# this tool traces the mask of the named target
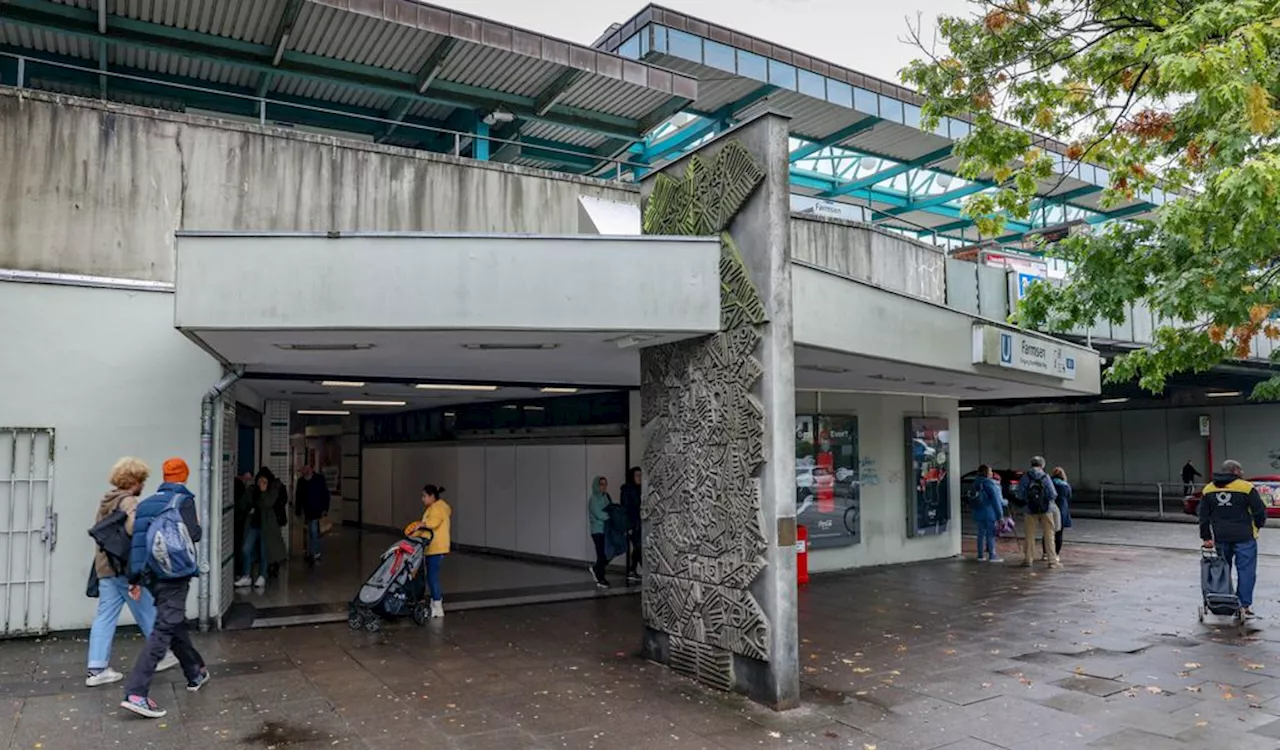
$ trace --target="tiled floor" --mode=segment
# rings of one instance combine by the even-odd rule
[[[236,601],[251,603],[259,609],[319,604],[343,604],[349,601],[374,569],[381,554],[402,537],[388,533],[360,531],[349,528],[338,527],[323,539],[323,558],[315,567],[308,566],[297,552],[276,579],[272,579],[264,589],[241,589],[236,592]],[[550,565],[456,551],[448,557],[442,569],[442,584],[448,596],[492,591],[576,584],[591,585],[591,580],[585,566]]]
[[[152,695],[172,712],[164,720],[149,722],[119,712],[115,688],[83,688],[84,638],[4,643],[0,656],[0,747],[23,748],[443,748],[592,748],[624,750],[702,748],[850,748],[857,750],[1054,750],[1062,748],[1275,750],[1280,742],[1280,628],[1271,625],[1280,614],[1280,558],[1263,557],[1257,608],[1270,618],[1250,637],[1196,621],[1199,561],[1193,551],[1083,544],[1066,548],[1064,570],[1052,571],[955,560],[818,577],[799,594],[803,707],[777,715],[737,697],[712,692],[636,657],[641,628],[638,597],[458,613],[420,628],[402,621],[375,635],[334,626],[242,631],[198,637],[215,679],[197,696],[182,691],[176,674],[162,674]],[[140,644],[121,638],[115,666],[125,668]]]

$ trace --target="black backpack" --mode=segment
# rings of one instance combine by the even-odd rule
[[[1048,512],[1048,506],[1047,495],[1042,477],[1028,475],[1029,480],[1025,493],[1025,500],[1028,514],[1043,514]]]

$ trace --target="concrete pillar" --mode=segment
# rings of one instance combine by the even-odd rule
[[[481,120],[477,120],[474,127],[475,138],[473,138],[473,155],[475,159],[483,161],[488,161],[490,157],[490,142],[488,138],[490,131],[489,125]]]
[[[292,483],[290,457],[290,423],[291,413],[290,402],[286,400],[269,400],[264,400],[264,422],[263,439],[265,446],[265,464],[292,493]]]
[[[646,446],[644,454],[644,648],[648,657],[714,686],[737,690],[779,711],[799,705],[795,551],[794,364],[789,235],[788,120],[768,112],[730,130],[642,183],[645,234],[721,235],[722,331],[716,335],[642,350],[641,406]]]

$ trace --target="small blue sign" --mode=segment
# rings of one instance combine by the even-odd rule
[[[1012,335],[1008,333],[1001,333],[1000,348],[1000,360],[1001,364],[1012,364],[1013,360],[1013,342]]]
[[[1026,296],[1029,286],[1041,278],[1037,275],[1019,272],[1017,283],[1017,298],[1021,299]]]
[[[1075,367],[1075,359],[1072,357],[1066,357],[1066,370],[1069,372],[1074,372],[1076,368]]]

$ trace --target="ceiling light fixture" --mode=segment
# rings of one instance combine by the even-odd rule
[[[545,411],[545,408],[541,406],[531,405],[527,405],[522,408],[526,411],[537,411],[535,412]]]
[[[1099,400],[1098,404],[1119,404],[1128,402],[1130,399],[1126,397],[1118,397],[1116,398],[1111,398],[1103,399]]]
[[[501,407],[504,409],[510,410],[514,410],[519,408],[519,406],[514,404],[508,404]]]
[[[554,343],[470,343],[462,345],[464,349],[487,351],[527,351],[550,350],[558,348],[560,344]]]
[[[348,351],[365,350],[374,348],[374,344],[364,343],[336,344],[320,343],[308,344],[310,343],[293,343],[291,344],[273,344],[277,348],[289,351]]]
[[[580,390],[578,388],[558,387],[545,387],[540,389],[541,393],[553,394],[571,394],[576,393]]]
[[[957,408],[959,412],[970,412],[974,410],[974,407],[970,406],[962,406]]]
[[[296,411],[296,414],[301,415],[324,416],[349,416],[351,411],[343,410],[311,410],[303,409]]]
[[[360,381],[351,381],[329,380],[321,381],[320,385],[327,387],[356,387],[354,388],[364,387],[367,383]]]
[[[1207,392],[1205,397],[1212,398],[1239,397],[1243,393],[1239,391],[1227,391],[1225,392],[1220,391],[1216,392]]]
[[[456,413],[451,411],[447,411],[443,413],[446,418],[451,418],[456,417]]]
[[[833,365],[813,364],[799,365],[799,369],[810,371],[832,374],[842,374],[850,372],[848,368]]]
[[[627,348],[637,346],[643,343],[657,339],[659,336],[644,334],[631,334],[608,339],[606,339],[606,343],[614,343],[619,348]]]
[[[424,390],[470,391],[479,392],[490,392],[498,390],[498,386],[490,385],[445,384],[441,383],[420,383],[413,386],[417,389]]]
[[[361,406],[392,407],[405,406],[407,402],[403,401],[362,400],[344,400],[342,403],[347,406]]]

